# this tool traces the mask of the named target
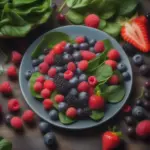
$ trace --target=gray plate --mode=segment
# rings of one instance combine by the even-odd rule
[[[90,28],[83,26],[77,26],[73,25],[71,26],[66,26],[57,28],[50,31],[48,32],[55,32],[53,31],[63,32],[67,34],[71,37],[81,36],[82,35],[86,36],[91,39],[102,40],[106,39],[106,38],[110,40],[115,48],[120,52],[121,56],[121,60],[127,67],[130,74],[131,78],[129,81],[125,82],[126,93],[124,99],[120,102],[116,104],[108,104],[107,107],[104,118],[101,120],[97,122],[90,120],[80,120],[70,125],[64,125],[62,124],[58,121],[53,121],[49,118],[48,113],[44,109],[40,101],[37,100],[33,97],[32,96],[28,87],[28,81],[24,78],[24,73],[28,70],[34,69],[32,67],[31,58],[31,54],[32,52],[39,43],[44,35],[40,36],[39,38],[35,40],[27,50],[22,60],[21,67],[20,65],[19,79],[21,90],[24,97],[28,105],[32,108],[35,113],[48,122],[55,126],[60,127],[66,129],[77,130],[82,129],[86,129],[100,125],[108,120],[118,113],[119,111],[123,106],[126,102],[130,94],[132,86],[132,80],[133,82],[132,75],[132,71],[130,63],[127,56],[121,47],[116,40],[107,34],[103,32],[96,29]]]

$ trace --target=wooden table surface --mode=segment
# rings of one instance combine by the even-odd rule
[[[56,128],[53,129],[56,135],[58,143],[58,150],[101,150],[101,142],[100,133],[106,130],[109,123],[109,126],[115,122],[117,124],[122,124],[120,125],[124,131],[124,127],[121,122],[121,115],[118,115],[118,116],[114,118],[106,124],[95,129],[92,129],[85,131],[76,132],[66,131]],[[15,132],[10,128],[5,125],[3,121],[1,121],[0,128],[0,136],[2,136],[12,141],[14,150],[38,150],[36,149],[42,150],[46,149],[46,146],[44,145],[42,136],[37,125],[33,128],[28,128],[30,127],[25,126],[25,130],[23,134],[19,134]],[[118,150],[150,150],[150,145],[147,144],[142,142],[143,141],[139,141],[128,139],[126,136],[124,137],[125,141],[125,145]],[[139,76],[138,71],[139,70],[132,65],[133,66],[134,78],[134,82],[132,94],[131,98],[129,100],[130,102],[133,101],[140,91],[140,88],[143,84],[146,79]],[[23,109],[21,110],[29,108],[25,102],[20,90],[19,86],[18,81],[14,82],[11,82],[14,90],[14,94],[13,97],[18,98],[20,101],[22,108]],[[14,43],[14,40],[1,40],[3,46],[2,46],[5,51],[7,51],[11,49],[18,49]],[[142,11],[145,13],[150,11],[150,0],[143,0],[141,1]],[[7,104],[8,98],[5,98],[1,96],[0,98],[0,102],[3,106],[4,110],[4,114],[7,114],[8,110],[7,109]],[[35,33],[28,36],[32,40],[27,40],[32,42],[38,35],[35,35],[36,31]],[[5,74],[2,76],[0,76],[0,83],[3,81],[7,80],[7,78]],[[59,5],[61,0],[56,0],[56,1]],[[146,58],[146,61],[150,63],[150,59]],[[5,65],[6,69],[9,64],[9,63]],[[39,120],[37,116],[37,123],[38,121]],[[20,39],[19,42],[21,42]]]

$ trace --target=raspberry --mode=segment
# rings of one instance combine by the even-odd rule
[[[51,53],[51,55],[49,54],[44,58],[44,62],[48,63],[46,64],[52,65],[54,62],[54,57]]]
[[[56,87],[55,83],[51,80],[46,80],[44,83],[44,88],[50,90],[50,91],[54,91],[56,88]]]
[[[77,112],[76,108],[72,107],[71,107],[67,109],[66,113],[67,117],[71,118],[75,118],[77,116]]]
[[[98,82],[95,76],[91,76],[89,77],[88,78],[88,83],[92,86],[96,86]]]
[[[57,18],[57,19],[60,23],[64,23],[66,19],[65,16],[66,15],[64,15],[60,13],[61,14],[58,14],[56,18]]]
[[[104,51],[105,49],[104,42],[100,41],[97,41],[94,47],[95,52],[100,53]]]
[[[46,74],[48,71],[49,67],[47,63],[45,62],[41,63],[39,66],[39,70],[42,74]]]
[[[113,60],[107,60],[106,59],[105,64],[111,66],[114,71],[117,67],[117,62]]]
[[[75,38],[75,42],[79,44],[84,43],[85,42],[85,38],[81,36],[79,36]]]
[[[45,99],[43,102],[44,109],[49,110],[53,107],[53,102],[49,99]]]
[[[48,55],[56,56],[55,55],[55,53],[53,49],[51,50],[50,51]]]
[[[20,105],[18,100],[16,99],[10,99],[8,102],[8,110],[11,112],[15,112],[20,110]]]
[[[7,69],[7,73],[8,77],[13,78],[17,78],[17,70],[15,66],[11,66]]]
[[[70,80],[73,76],[73,72],[69,70],[68,70],[64,72],[64,77],[66,80]]]
[[[43,88],[43,86],[41,82],[35,82],[34,86],[33,87],[35,92],[40,93]]]
[[[59,43],[60,44],[55,45],[54,48],[54,53],[57,54],[62,54],[64,51],[64,46],[63,45]]]
[[[53,78],[56,74],[57,72],[56,68],[51,67],[48,71],[48,75]]]
[[[94,94],[94,89],[96,88],[92,87],[89,87],[88,93],[90,96]]]
[[[111,60],[115,60],[116,61],[120,59],[120,53],[115,49],[113,49],[109,51],[107,55],[107,57]]]
[[[12,90],[11,86],[9,82],[6,81],[4,82],[0,85],[0,89],[1,93],[5,95],[9,95],[12,94]]]
[[[95,109],[97,110],[98,109],[103,109],[104,107],[105,101],[104,103],[104,98],[100,96],[94,95],[92,95],[89,99],[89,108],[92,109],[96,110]]]
[[[35,115],[33,111],[31,110],[28,110],[24,111],[24,112],[22,116],[22,119],[27,123],[29,123],[33,122]]]
[[[87,60],[83,60],[78,63],[78,68],[83,71],[85,71],[88,67],[88,61]]]
[[[11,122],[10,120],[11,125],[14,129],[18,130],[23,128],[23,124],[21,118],[17,117],[12,117]]]
[[[85,50],[81,50],[80,53],[81,51],[81,55],[83,59],[83,60],[87,60],[88,61],[94,59],[96,56],[96,54],[92,52]]]
[[[36,82],[44,83],[45,79],[44,76],[39,76],[36,80]]]
[[[76,70],[76,66],[75,63],[71,62],[69,62],[67,66],[67,69],[73,72]]]
[[[20,64],[22,57],[22,56],[19,52],[15,51],[13,51],[12,54],[11,59],[13,63],[17,65]]]
[[[44,98],[49,98],[51,94],[51,91],[47,89],[43,89],[41,92],[41,96]]]
[[[54,99],[55,99],[56,102],[59,103],[64,101],[64,96],[60,94],[57,94]]]
[[[119,79],[118,75],[113,75],[108,81],[109,84],[112,85],[116,85],[120,83],[120,79]]]
[[[80,83],[79,84],[77,88],[79,92],[83,92],[81,91],[87,92],[89,88],[89,86],[88,82],[84,81]]]
[[[66,46],[67,42],[66,41],[62,41],[61,43],[60,41],[60,45],[64,47]]]
[[[100,19],[97,15],[93,14],[89,14],[85,19],[84,21],[85,25],[89,27],[98,28],[100,21]]]

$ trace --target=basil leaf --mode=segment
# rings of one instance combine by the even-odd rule
[[[64,113],[60,112],[59,113],[59,119],[61,123],[67,125],[67,124],[71,124],[77,120],[74,120],[66,116]]]
[[[22,0],[24,1],[20,0],[14,0],[12,1],[14,6],[17,7],[31,4],[37,2],[39,0]]]
[[[101,30],[102,30],[106,27],[107,23],[103,18],[102,20],[101,18],[100,23],[98,28]]]
[[[53,105],[57,110],[58,108],[58,103],[54,100],[55,96],[59,93],[56,91],[54,91],[51,95],[50,99],[52,100],[53,104]]]
[[[90,118],[96,121],[97,121],[101,120],[104,116],[104,112],[103,112],[99,110],[92,110],[92,115],[91,113]]]
[[[7,139],[2,139],[0,142],[0,150],[12,150],[12,143],[6,140]]]
[[[40,93],[35,92],[34,87],[33,87],[36,81],[37,77],[41,76],[42,74],[38,72],[34,72],[36,73],[33,73],[29,81],[30,91],[33,97],[40,99],[42,98],[40,94]]]

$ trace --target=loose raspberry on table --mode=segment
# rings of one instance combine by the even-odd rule
[[[42,102],[44,109],[49,110],[53,107],[53,103],[52,100],[48,99],[44,99],[43,104]]]
[[[104,42],[102,41],[97,41],[95,45],[94,44],[94,48],[95,52],[100,53],[104,51],[105,49]]]
[[[76,70],[76,66],[74,62],[69,62],[67,66],[67,69],[73,72]]]
[[[50,78],[51,76],[52,78],[56,75],[57,71],[56,68],[52,67],[48,70],[48,74]]]
[[[119,76],[117,75],[112,75],[110,79],[108,81],[109,84],[112,85],[118,85],[120,82]]]
[[[11,112],[15,112],[20,110],[20,104],[18,100],[19,99],[12,98],[14,99],[10,99],[8,102],[8,110]]]
[[[15,66],[11,66],[7,68],[7,73],[8,77],[13,78],[13,79],[17,78],[17,70]]]
[[[120,58],[120,53],[115,49],[113,49],[109,51],[107,55],[107,57],[111,60],[113,60],[118,61]]]
[[[35,92],[40,93],[42,91],[43,87],[42,83],[40,82],[35,82],[35,83],[33,87]]]
[[[88,80],[89,85],[94,86],[96,86],[98,82],[95,76],[90,76],[89,75]]]
[[[78,63],[78,68],[83,71],[85,71],[88,67],[88,61],[87,60],[83,60]]]
[[[56,87],[55,83],[51,80],[46,80],[44,83],[44,88],[50,90],[50,91],[54,91],[56,88]]]
[[[75,118],[77,116],[77,112],[76,108],[72,107],[71,107],[67,109],[66,113],[67,117],[71,118]]]
[[[114,71],[117,67],[117,62],[113,60],[107,60],[106,59],[105,64],[110,66],[110,68],[111,66]]]
[[[30,123],[34,121],[35,114],[34,113],[32,110],[25,110],[22,116],[23,121],[27,123]]]
[[[69,80],[73,77],[73,72],[69,70],[68,70],[64,72],[64,79]]]
[[[75,42],[79,44],[80,44],[85,42],[85,37],[81,36],[79,36],[75,38]]]
[[[60,94],[57,94],[54,99],[55,99],[56,102],[59,103],[64,101],[64,96]]]
[[[77,88],[79,92],[84,92],[82,91],[87,92],[89,90],[89,86],[88,82],[84,81],[83,81],[79,83]]]
[[[3,82],[0,86],[0,90],[2,94],[7,95],[8,95],[12,94],[12,88],[9,82],[7,81]]]
[[[13,51],[12,54],[11,59],[13,63],[17,65],[21,63],[22,57],[22,56],[19,52],[15,51]]]
[[[36,82],[44,83],[45,79],[44,76],[40,75],[42,76],[39,76],[36,80]]]
[[[41,92],[41,96],[44,98],[49,98],[51,94],[51,91],[47,89],[43,89]]]
[[[11,121],[10,122],[11,126],[15,129],[18,130],[23,128],[23,124],[21,118],[17,117],[12,117]]]
[[[49,66],[46,62],[44,62],[39,65],[39,70],[42,74],[46,74],[48,72]]]
[[[50,54],[49,53],[46,57],[45,55],[44,62],[45,62],[50,65],[53,65],[54,63],[54,55]]]

